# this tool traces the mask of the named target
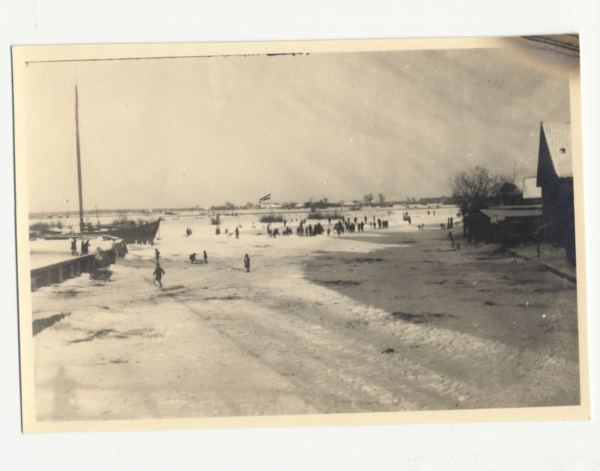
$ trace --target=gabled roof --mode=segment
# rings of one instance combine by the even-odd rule
[[[523,181],[523,199],[535,199],[542,198],[542,188],[537,186],[537,177],[525,177]]]
[[[571,128],[570,123],[547,123],[541,122],[540,143],[538,163],[537,186],[541,186],[552,177],[567,178],[573,176],[572,163],[571,140]]]

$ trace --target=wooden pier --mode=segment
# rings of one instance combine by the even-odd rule
[[[88,273],[97,268],[97,263],[95,259],[95,254],[89,254],[61,262],[31,270],[31,293],[42,287],[61,283],[66,280],[79,276],[83,273]],[[110,264],[116,263],[116,252],[113,248],[104,252],[106,255],[106,261]]]

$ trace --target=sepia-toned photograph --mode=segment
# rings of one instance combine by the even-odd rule
[[[583,206],[579,36],[565,35],[514,38],[179,45],[17,47],[13,48],[20,343],[24,432],[98,430],[508,420],[584,419],[590,417]]]

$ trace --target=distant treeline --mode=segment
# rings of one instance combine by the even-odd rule
[[[124,215],[140,215],[151,216],[163,214],[167,211],[176,212],[191,211],[208,211],[208,208],[195,207],[177,208],[159,208],[150,210],[137,208],[131,209],[100,209],[86,210],[83,212],[84,216],[89,216],[113,214]],[[310,201],[302,203],[290,202],[285,202],[280,205],[281,209],[309,209],[314,212],[334,208],[346,207],[351,206],[356,208],[365,206],[365,202],[361,200],[354,200],[350,203],[338,202],[330,202],[326,197],[318,201]],[[419,198],[421,199],[410,198],[400,201],[385,201],[383,202],[373,201],[367,206],[380,207],[390,207],[394,205],[411,205],[456,204],[453,197],[440,196],[440,197]],[[30,213],[29,217],[33,219],[56,218],[66,218],[68,213],[69,218],[79,218],[79,211],[56,211],[54,212],[44,212]],[[244,205],[237,206],[227,201],[224,205],[211,206],[209,211],[231,211],[238,210],[261,209],[260,205],[248,202]]]

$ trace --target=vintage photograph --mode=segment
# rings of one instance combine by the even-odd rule
[[[498,39],[202,45],[14,47],[19,304],[24,431],[363,423],[582,418],[589,417],[587,340],[578,35]]]

